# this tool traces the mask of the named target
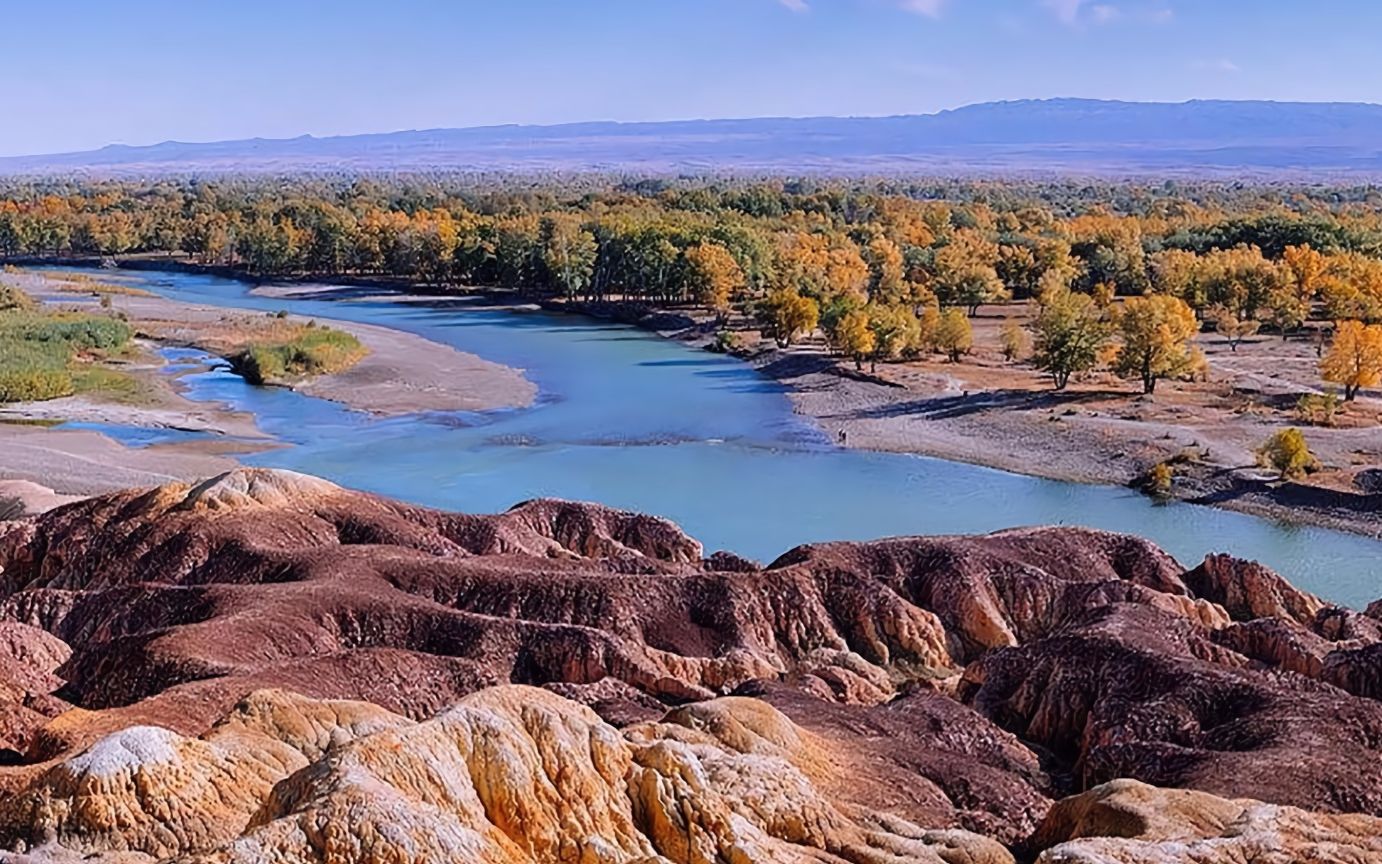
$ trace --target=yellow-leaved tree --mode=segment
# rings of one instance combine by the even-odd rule
[[[1329,351],[1321,361],[1321,373],[1324,380],[1343,386],[1345,401],[1353,401],[1361,389],[1373,387],[1382,382],[1382,325],[1368,325],[1356,320],[1337,322],[1334,339]]]
[[[745,288],[745,278],[742,269],[734,257],[723,245],[712,242],[703,242],[687,249],[684,253],[688,286],[698,301],[714,310],[722,324],[728,316],[734,296]]]
[[[860,308],[846,313],[840,321],[835,333],[835,342],[841,352],[855,359],[856,368],[862,368],[863,360],[872,356],[876,346],[875,334],[870,328],[869,314]]]
[[[999,277],[995,266],[998,259],[998,246],[975,230],[963,229],[956,232],[951,242],[935,253],[936,282],[934,290],[942,306],[964,307],[973,317],[981,304],[1006,302],[1011,296]]]
[[[795,338],[815,330],[819,322],[820,309],[818,303],[812,298],[803,296],[795,289],[779,289],[770,293],[759,306],[759,317],[765,331],[782,348],[789,347]]]
[[[953,307],[942,312],[933,335],[935,348],[948,356],[951,362],[958,362],[960,358],[971,350],[973,342],[972,328],[963,311]]]
[[[1114,366],[1115,371],[1124,377],[1141,379],[1144,394],[1154,393],[1158,380],[1184,375],[1193,371],[1203,363],[1202,355],[1190,342],[1199,329],[1194,312],[1184,300],[1173,296],[1154,294],[1127,300],[1118,316],[1117,327],[1121,342]]]
[[[1274,288],[1267,298],[1268,319],[1277,327],[1283,339],[1308,319],[1312,302],[1319,292],[1327,267],[1327,258],[1307,244],[1297,246],[1288,246],[1283,250],[1282,263],[1290,278]]]
[[[1272,435],[1257,451],[1259,461],[1265,466],[1278,471],[1282,480],[1299,476],[1318,467],[1318,461],[1309,448],[1303,433],[1298,429],[1294,427],[1280,430]]]

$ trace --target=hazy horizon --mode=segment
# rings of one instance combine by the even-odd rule
[[[882,119],[936,115],[984,106],[1036,102],[1100,102],[1136,105],[1185,105],[1202,102],[1257,102],[1270,104],[1327,106],[1332,105],[1354,105],[1382,108],[1382,101],[1365,101],[1235,100],[1193,99],[1174,101],[1142,100],[1106,100],[1075,96],[1046,97],[973,103],[933,111],[889,114],[816,115],[762,115],[675,117],[662,120],[617,120],[609,118],[591,118],[553,123],[499,123],[458,126],[417,127],[390,129],[370,129],[321,135],[304,132],[295,135],[275,136],[255,135],[237,139],[168,139],[138,143],[112,142],[82,150],[35,154],[16,154],[22,156],[61,155],[118,148],[144,148],[167,144],[185,144],[192,145],[254,140],[277,141],[290,141],[298,139],[328,139],[430,132],[517,128],[543,128],[610,124],[628,126],[666,124],[683,124],[761,120]]]
[[[1289,2],[1192,4],[1186,0],[733,0],[606,0],[597,4],[518,0],[502,4],[399,3],[385,9],[361,0],[283,5],[251,0],[232,9],[150,0],[111,5],[61,0],[7,10],[11,40],[0,80],[9,97],[0,138],[0,155],[36,155],[158,143],[317,137],[480,126],[782,117],[867,117],[926,114],[983,102],[1059,98],[1176,102],[1201,99],[1366,103],[1382,91],[1382,68],[1368,43],[1382,21],[1382,8],[1356,0],[1332,4],[1327,13]]]

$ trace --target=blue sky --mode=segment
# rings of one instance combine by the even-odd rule
[[[1219,98],[1382,101],[1382,63],[1374,43],[1382,27],[1382,5],[1371,0],[768,0],[227,0],[7,0],[0,9],[0,155],[52,152],[123,143],[330,134],[483,124],[780,115],[868,115],[928,112],[980,101],[1063,96],[1152,100]]]

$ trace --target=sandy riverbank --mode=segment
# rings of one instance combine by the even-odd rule
[[[801,348],[767,352],[750,360],[763,373],[788,386],[795,411],[814,420],[833,439],[843,434],[849,447],[932,456],[1062,481],[1116,485],[1132,485],[1158,462],[1178,461],[1173,496],[1185,500],[1270,518],[1382,537],[1382,499],[1347,488],[1346,479],[1353,467],[1377,463],[1382,436],[1376,426],[1309,430],[1310,443],[1327,468],[1321,482],[1283,484],[1256,464],[1255,448],[1284,424],[1276,416],[1246,413],[1220,417],[1188,411],[1171,392],[1152,398],[1093,388],[1056,393],[1034,381],[1032,388],[992,388],[970,369],[950,373],[941,363],[900,365],[864,377],[817,349]]]
[[[317,323],[355,335],[370,353],[344,373],[319,376],[294,385],[294,389],[365,412],[390,415],[432,411],[477,411],[529,406],[536,395],[536,386],[519,371],[410,333],[368,324],[322,319]],[[261,313],[178,301],[155,296],[111,295],[111,308],[156,334],[163,343],[196,345],[199,328],[212,327],[237,317],[259,317]],[[96,305],[96,299],[57,291],[53,277],[23,271],[4,277],[45,302]],[[308,321],[296,316],[286,316],[289,321]]]
[[[142,340],[135,358],[120,362],[119,368],[140,381],[138,398],[115,401],[83,396],[0,407],[0,435],[0,480],[32,481],[59,493],[85,495],[119,488],[201,478],[235,467],[234,455],[274,446],[249,416],[215,403],[191,401],[180,394],[176,377],[163,374],[163,363],[151,349],[163,345],[196,346],[202,330],[224,325],[230,319],[260,314],[136,294],[109,294],[110,310],[126,315],[139,331],[156,338]],[[293,385],[295,390],[372,414],[398,415],[422,412],[478,411],[527,406],[536,397],[536,386],[519,371],[414,335],[374,325],[319,319],[320,324],[355,334],[370,354],[343,373],[316,377]],[[137,448],[125,446],[98,432],[50,428],[44,424],[68,421],[211,433],[212,438]],[[22,271],[2,277],[46,303],[97,308],[99,298],[60,289],[61,277]]]
[[[29,481],[63,494],[88,495],[124,488],[159,485],[173,480],[195,480],[233,469],[237,464],[233,457],[207,452],[196,452],[185,447],[158,445],[140,448],[127,447],[98,432],[83,430],[69,430],[0,423],[0,479]]]

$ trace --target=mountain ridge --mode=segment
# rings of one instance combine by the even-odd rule
[[[550,125],[500,125],[406,130],[317,137],[254,138],[204,142],[166,141],[149,145],[111,144],[96,150],[0,158],[0,176],[78,172],[102,174],[245,173],[438,170],[523,173],[554,172],[938,173],[973,174],[1039,172],[1107,174],[1382,174],[1382,104],[1201,100],[1173,103],[1058,98],[980,103],[934,113],[862,117],[774,117],[641,121],[587,121]]]

